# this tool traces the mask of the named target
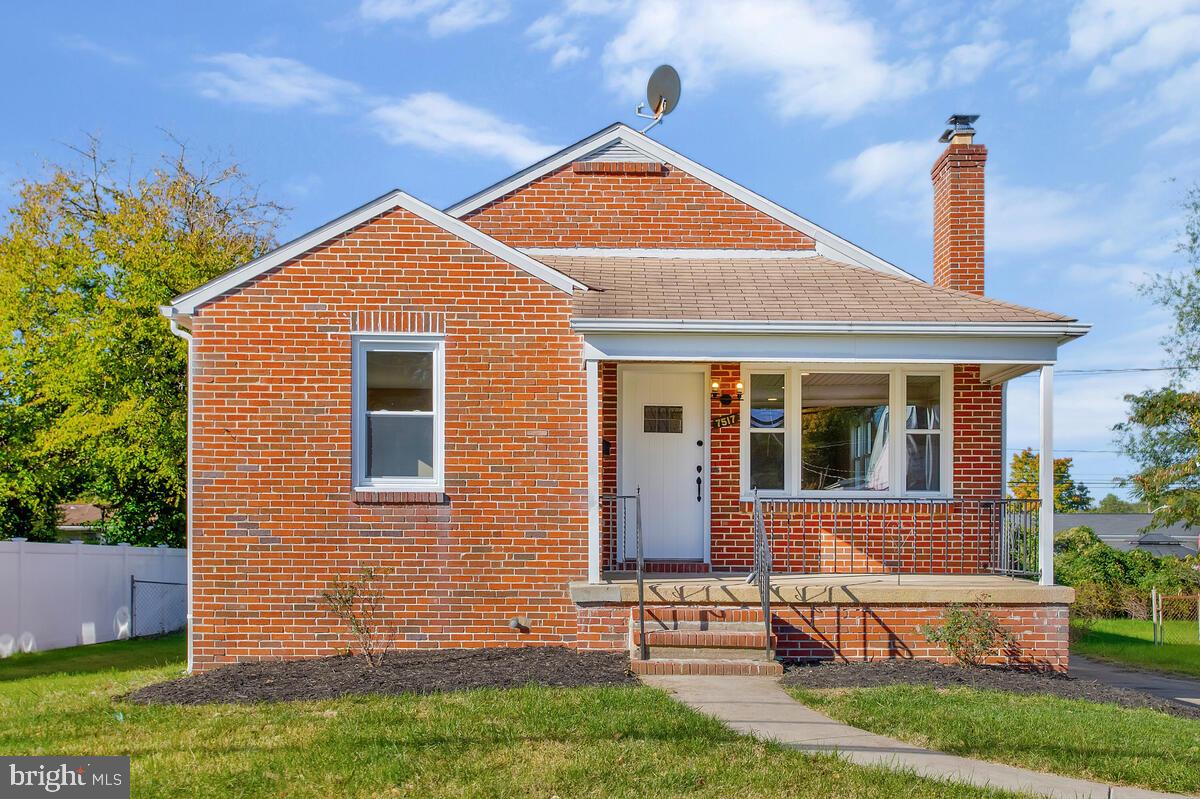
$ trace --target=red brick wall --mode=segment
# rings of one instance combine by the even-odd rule
[[[575,643],[580,625],[566,585],[586,576],[585,390],[580,339],[569,329],[569,296],[405,212],[396,210],[361,226],[200,310],[194,321],[193,513],[194,653],[199,670],[230,660],[326,655],[349,643],[344,631],[317,599],[332,578],[371,564],[390,570],[386,611],[400,647],[424,647]],[[351,316],[360,311],[426,311],[443,314],[446,346],[445,497],[394,495],[381,502],[356,501],[351,490]],[[514,615],[530,618],[531,630],[523,634],[506,626]]]
[[[934,193],[933,266],[934,284],[980,295],[984,294],[984,178],[987,149],[984,145],[949,145],[933,167],[931,173]]]
[[[463,217],[468,223],[514,247],[587,247],[812,249],[813,239],[679,170],[668,166],[657,172],[578,171],[567,165]]]
[[[777,656],[802,660],[837,659],[855,661],[907,658],[954,662],[942,646],[928,643],[921,632],[922,625],[939,623],[946,606],[878,604],[874,605],[772,605],[772,628],[777,638]],[[1066,672],[1068,664],[1068,608],[1064,605],[999,605],[989,609],[1014,637],[1014,646],[1005,653],[988,659],[993,663],[1018,663]],[[580,606],[580,628],[586,624],[590,635],[581,648],[601,650],[627,650],[630,626],[636,620],[637,606],[619,605]],[[720,618],[729,621],[761,621],[759,606],[719,605]],[[647,606],[648,617],[673,606]],[[697,605],[681,606],[694,610]]]
[[[772,530],[775,539],[774,564],[779,571],[804,572],[892,571],[897,563],[904,570],[971,574],[987,564],[986,511],[974,504],[953,512],[912,504],[871,516],[860,507],[849,513],[816,517],[816,506],[808,506],[812,519],[809,537],[786,536],[782,523]],[[1002,389],[980,382],[978,365],[961,364],[954,367],[953,408],[954,496],[966,500],[994,500],[1000,497],[1003,466],[1001,431]],[[752,565],[751,506],[741,502],[739,425],[710,430],[711,534],[711,566],[715,571],[744,570]],[[616,491],[617,385],[615,363],[602,366],[602,436],[614,443],[611,456],[602,460],[603,491]],[[723,392],[733,393],[742,376],[740,363],[710,364],[711,379],[720,383]],[[605,515],[603,529],[607,566],[615,563],[616,552],[611,515]],[[710,413],[714,417],[732,412],[739,406],[722,406],[719,400],[711,400]]]

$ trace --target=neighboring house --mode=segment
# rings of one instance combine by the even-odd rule
[[[1101,514],[1097,513],[1068,513],[1055,515],[1055,532],[1082,526],[1089,527],[1105,544],[1122,551],[1136,549],[1143,550],[1160,557],[1165,556],[1184,557],[1196,555],[1198,550],[1198,530],[1179,523],[1165,527],[1149,529],[1153,516],[1148,513]]]
[[[918,632],[951,604],[986,596],[1017,638],[1012,654],[1030,663],[1066,668],[1069,589],[1052,585],[1052,508],[1003,500],[1003,384],[1032,370],[1042,373],[1043,453],[1051,453],[1051,376],[1059,346],[1088,330],[1072,318],[984,298],[984,147],[960,124],[934,167],[934,259],[931,285],[626,126],[617,123],[443,211],[395,190],[174,300],[163,312],[190,343],[190,663],[196,670],[234,661],[333,654],[346,645],[346,633],[318,599],[331,580],[371,565],[386,570],[388,628],[402,648],[538,645],[621,650],[635,642],[637,495],[649,578],[645,590],[652,661],[634,663],[640,671],[773,671],[764,650],[795,657],[945,657]],[[774,547],[767,617],[757,587],[734,575],[767,571],[766,532]],[[1039,584],[1003,575],[1036,573],[1038,546],[1048,559]]]
[[[96,505],[83,503],[58,504],[58,522],[56,526],[57,539],[62,541],[82,540],[93,544],[101,540],[100,525],[104,517],[104,512],[102,508]]]

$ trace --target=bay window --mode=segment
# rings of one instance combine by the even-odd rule
[[[402,491],[438,491],[443,489],[443,439],[442,398],[443,372],[441,340],[430,337],[369,336],[355,339],[352,386],[354,483],[357,488]]]
[[[748,366],[744,380],[750,388],[743,400],[743,491],[778,496],[856,496],[945,495],[949,486],[948,418],[950,371],[941,367],[880,367],[842,368],[826,365],[771,367]]]

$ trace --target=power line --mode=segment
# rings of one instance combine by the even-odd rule
[[[1128,373],[1152,372],[1179,371],[1191,371],[1194,367],[1123,367],[1119,368],[1083,369],[1068,369],[1058,370],[1055,374],[1062,375],[1082,375]]]

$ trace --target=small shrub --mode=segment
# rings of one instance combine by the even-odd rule
[[[322,601],[335,615],[345,623],[358,643],[359,649],[369,665],[373,668],[379,666],[394,643],[394,636],[385,626],[382,611],[385,593],[380,583],[386,576],[387,570],[374,567],[362,568],[354,580],[344,580],[340,577],[335,577],[330,588],[322,593]]]
[[[960,665],[977,666],[989,655],[1011,647],[1014,641],[1012,634],[999,622],[983,601],[987,597],[982,597],[973,607],[956,603],[948,605],[942,616],[941,625],[922,625],[921,631],[928,642],[943,645]]]

